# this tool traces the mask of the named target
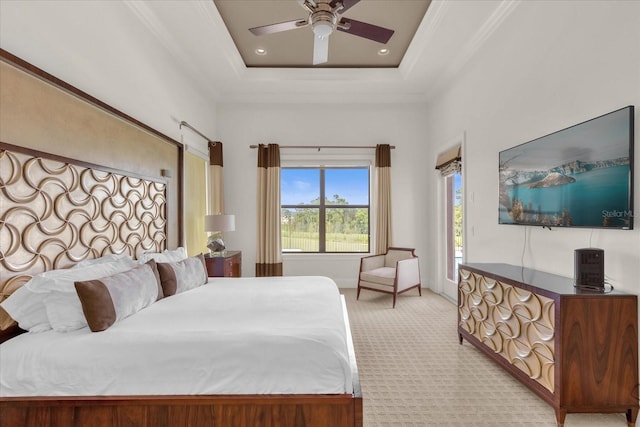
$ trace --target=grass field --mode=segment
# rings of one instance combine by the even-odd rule
[[[326,252],[368,252],[369,249],[368,244],[369,236],[365,234],[329,233],[326,240]],[[318,242],[319,240],[317,232],[290,232],[287,230],[283,230],[281,239],[283,252],[319,252],[319,247]]]

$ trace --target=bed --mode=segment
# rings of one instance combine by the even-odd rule
[[[276,278],[205,278],[202,285],[167,295],[164,279],[151,303],[123,318],[119,318],[100,332],[91,332],[93,325],[81,328],[24,333],[9,316],[0,321],[0,425],[37,426],[362,426],[362,398],[346,309],[335,283],[325,277],[284,277]],[[137,264],[109,278],[148,268],[156,262],[142,260],[147,253],[166,254],[164,192],[162,180],[148,179],[59,158],[48,160],[46,153],[35,153],[2,143],[0,149],[3,207],[0,235],[3,239],[0,284],[1,299],[30,288],[36,278],[53,270],[82,270],[82,263],[111,256],[128,257]],[[67,208],[66,220],[47,227],[44,216],[58,216]],[[32,187],[37,180],[37,197],[16,197],[16,192]],[[84,201],[63,207],[71,198]],[[85,195],[76,194],[78,188],[89,190]],[[65,175],[81,184],[65,182]]]

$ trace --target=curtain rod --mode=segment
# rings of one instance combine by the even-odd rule
[[[216,144],[216,142],[210,139],[202,133],[189,124],[185,121],[181,121],[179,125],[180,130],[183,126],[187,127],[193,131],[206,140],[207,140],[208,143],[212,143],[214,147]]]
[[[320,145],[312,146],[306,146],[286,145],[282,146],[281,144],[280,148],[289,149],[317,149],[318,151],[321,149],[337,149],[335,148],[342,149],[375,149],[377,146],[329,146],[325,145],[319,146]],[[249,147],[252,149],[257,149],[259,145],[250,145]],[[395,149],[395,146],[390,146],[391,149]]]

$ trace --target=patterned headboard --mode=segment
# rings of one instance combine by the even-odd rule
[[[145,178],[121,171],[77,161],[0,142],[0,301],[6,298],[33,275],[47,270],[70,267],[80,261],[108,254],[128,254],[135,258],[145,252],[157,252],[167,248],[166,192],[167,182],[160,178]]]

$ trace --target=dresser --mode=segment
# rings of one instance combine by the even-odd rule
[[[605,293],[581,291],[574,287],[572,279],[539,271],[506,264],[486,264],[470,263],[459,266],[458,307],[458,330],[460,345],[464,339],[476,347],[537,394],[554,408],[558,426],[562,426],[567,413],[577,412],[600,413],[626,413],[628,426],[634,426],[639,411],[638,348],[638,313],[637,296],[615,291]]]
[[[241,277],[242,265],[242,257],[241,251],[223,251],[225,252],[217,253],[212,256],[208,254],[204,256],[207,269],[208,277]]]

